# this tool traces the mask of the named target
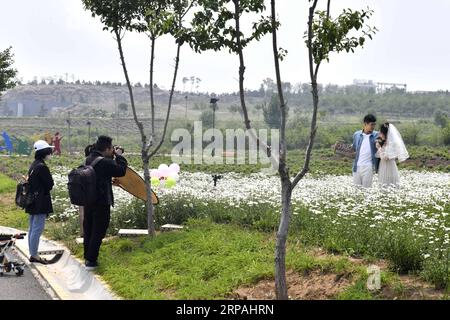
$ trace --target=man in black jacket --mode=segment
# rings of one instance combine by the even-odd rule
[[[112,177],[123,177],[126,173],[127,161],[122,155],[122,149],[114,149],[112,142],[112,138],[105,136],[99,136],[91,152],[86,159],[86,165],[90,165],[98,156],[103,158],[95,165],[94,169],[96,173],[96,183],[97,199],[94,205],[84,206],[84,219],[83,223],[84,235],[84,254],[86,269],[91,270],[98,266],[97,260],[99,253],[100,246],[108,228],[110,220],[110,205],[114,206],[114,200],[112,188]]]

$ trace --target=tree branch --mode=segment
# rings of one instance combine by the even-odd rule
[[[148,156],[151,157],[156,154],[162,145],[164,141],[167,130],[172,103],[173,96],[176,82],[179,64],[179,57],[180,55],[181,43],[177,44],[177,52],[175,60],[175,67],[173,79],[170,94],[167,112],[165,122],[163,134],[159,143],[155,149],[151,152],[152,153]]]
[[[314,0],[313,4],[310,8],[309,12],[308,27],[308,45],[309,65],[311,81],[312,88],[313,102],[313,114],[311,123],[310,134],[308,145],[305,156],[305,160],[304,165],[301,171],[297,174],[292,182],[292,188],[295,188],[298,183],[306,174],[309,170],[309,165],[311,157],[315,135],[317,130],[316,124],[317,120],[318,99],[317,84],[317,74],[320,66],[320,62],[314,67],[314,58],[312,50],[312,44],[313,32],[312,28],[314,13],[318,0]]]
[[[143,127],[142,122],[139,121],[137,115],[135,105],[133,92],[128,74],[128,73],[124,57],[122,45],[122,36],[121,38],[119,29],[115,28],[114,31],[115,34],[121,61],[127,85],[129,92],[131,105],[134,119],[137,126],[141,135],[142,144],[143,148],[144,149],[146,142],[146,138]]]
[[[285,134],[286,136],[286,119],[287,121],[286,105],[282,88],[281,78],[281,74],[279,62],[279,55],[277,41],[276,13],[275,0],[271,0],[272,39],[272,40],[275,70],[277,83],[278,95],[280,103],[281,122],[280,127],[280,144],[279,161],[278,170],[281,177],[285,179],[289,180],[289,173],[286,164],[287,152]]]
[[[327,19],[331,18],[330,17],[330,4],[331,0],[328,0],[327,3]]]
[[[234,17],[235,21],[236,43],[240,66],[239,67],[239,88],[241,105],[243,113],[245,127],[248,131],[250,135],[257,143],[257,145],[261,146],[265,151],[267,156],[269,157],[269,151],[270,153],[270,159],[271,163],[279,167],[279,159],[274,156],[273,152],[270,152],[271,148],[270,146],[263,142],[256,136],[255,136],[251,126],[245,101],[244,78],[245,68],[240,28],[240,5],[239,0],[233,0],[235,7]]]
[[[149,88],[150,92],[151,108],[151,136],[153,139],[155,132],[155,112],[154,95],[153,86],[154,64],[155,50],[155,46],[156,38],[152,35],[150,35],[151,45],[150,67],[150,81]]]

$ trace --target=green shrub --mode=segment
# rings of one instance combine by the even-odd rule
[[[407,273],[410,271],[417,271],[422,269],[423,256],[422,256],[420,244],[416,241],[414,236],[406,230],[398,230],[384,241],[384,250],[386,257],[389,261],[391,269],[402,274]]]
[[[442,130],[442,134],[443,144],[447,146],[449,146],[450,144],[450,125],[447,126],[447,127]]]
[[[436,257],[428,258],[430,259],[425,259],[423,266],[423,270],[421,274],[424,279],[434,284],[437,290],[441,289],[445,289],[449,287],[450,277],[449,254],[448,256],[448,252],[446,256],[440,259]]]
[[[57,222],[46,222],[46,230],[45,232],[51,239],[59,241],[64,241],[64,242],[72,240],[79,237],[80,231],[80,221],[78,216],[72,216],[67,218],[63,221]]]
[[[418,126],[414,124],[410,124],[408,125],[403,127],[401,131],[401,134],[405,144],[410,145],[417,145],[419,140],[418,141],[420,134],[420,130]]]
[[[212,128],[213,122],[213,111],[211,110],[206,110],[201,113],[199,120],[203,122],[202,123],[203,128]],[[216,120],[217,122],[217,119]]]

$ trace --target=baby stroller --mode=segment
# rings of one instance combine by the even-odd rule
[[[17,277],[23,275],[24,269],[24,263],[19,262],[12,253],[14,252],[15,248],[15,241],[18,239],[23,239],[26,233],[22,233],[20,234],[0,234],[0,277],[3,276],[5,272],[9,272],[14,271]]]

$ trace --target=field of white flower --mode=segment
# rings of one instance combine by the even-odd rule
[[[400,172],[401,178],[401,188],[379,188],[375,177],[373,188],[367,190],[354,188],[351,176],[323,176],[319,178],[307,177],[301,181],[293,193],[293,210],[291,234],[299,236],[308,243],[324,247],[328,250],[360,255],[369,255],[387,258],[400,271],[421,269],[427,259],[447,264],[450,245],[450,174],[444,173],[420,172],[404,170]],[[278,222],[280,202],[280,182],[278,177],[261,174],[242,175],[234,173],[225,173],[214,188],[212,176],[204,173],[182,173],[176,186],[170,189],[157,186],[156,191],[161,201],[157,209],[157,215],[166,222],[182,222],[184,213],[188,217],[220,216],[219,221],[234,221],[234,216],[244,215],[238,222],[252,226],[271,226],[275,231]],[[56,184],[54,197],[56,217],[62,218],[75,215],[78,209],[70,205],[66,189],[66,174],[54,176]],[[114,188],[116,203],[111,215],[123,214],[133,201],[133,197],[119,188]],[[137,202],[138,206],[144,216],[143,203]],[[68,172],[64,167],[57,172]]]
[[[352,178],[348,176],[324,176],[320,178],[311,178],[307,177],[301,181],[293,193],[293,199],[294,207],[307,207],[310,212],[318,216],[325,217],[330,212],[340,219],[332,222],[339,224],[345,221],[351,221],[355,217],[361,217],[368,220],[372,226],[378,223],[391,223],[400,224],[405,221],[421,229],[433,231],[440,230],[445,231],[447,245],[450,228],[447,224],[448,209],[444,210],[450,201],[450,174],[426,172],[401,171],[401,188],[379,188],[375,177],[373,188],[367,190],[355,188],[352,184]],[[233,173],[224,174],[222,179],[214,187],[211,175],[200,173],[181,173],[180,180],[175,187],[168,189],[159,186],[155,189],[161,199],[161,205],[164,206],[164,198],[174,198],[179,197],[207,203],[213,201],[227,202],[230,207],[238,207],[244,204],[248,206],[259,205],[268,205],[278,208],[280,203],[280,183],[278,177],[259,174],[245,176]],[[77,212],[77,207],[71,205],[67,193],[67,176],[63,174],[54,174],[55,190],[53,199],[56,207],[63,209],[56,213],[62,217],[71,215]],[[114,188],[115,206],[117,210],[127,205],[133,200],[132,196],[120,188]],[[67,172],[67,168],[58,168],[57,172]]]

